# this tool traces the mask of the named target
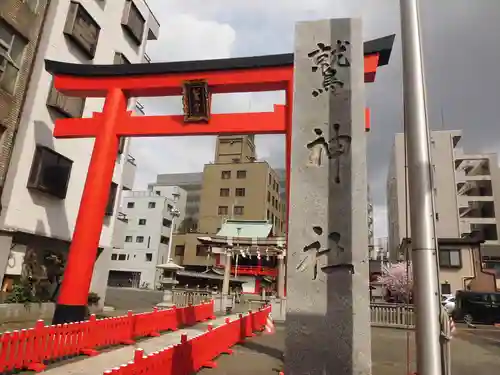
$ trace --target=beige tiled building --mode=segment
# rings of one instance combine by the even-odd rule
[[[3,188],[5,179],[19,122],[21,110],[25,101],[29,80],[33,67],[33,63],[38,47],[41,32],[50,0],[0,0],[0,7],[0,192]]]
[[[484,269],[481,259],[481,252],[480,247],[485,240],[468,237],[463,238],[441,238],[438,240],[439,252],[439,280],[442,294],[454,294],[459,290],[468,290],[480,292],[492,292],[496,291],[496,280],[494,272],[490,270]],[[411,252],[411,240],[404,239],[402,245],[402,250]]]
[[[286,210],[285,203],[280,192],[281,188],[280,177],[270,166],[266,161],[256,161],[254,135],[236,135],[234,136],[219,136],[217,140],[214,163],[205,165],[203,173],[198,216],[197,233],[179,233],[174,236],[175,261],[186,267],[193,266],[206,266],[214,264],[214,259],[208,258],[207,249],[200,245],[196,238],[201,234],[216,234],[226,219],[249,220],[266,220],[273,225],[272,235],[282,236],[286,230],[286,224],[285,220]]]

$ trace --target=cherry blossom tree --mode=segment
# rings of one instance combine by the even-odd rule
[[[379,281],[390,295],[394,297],[398,300],[409,301],[411,296],[411,292],[413,287],[413,279],[411,263],[409,262],[400,262],[382,266],[382,274],[379,278]]]

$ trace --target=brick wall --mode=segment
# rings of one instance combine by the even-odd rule
[[[25,50],[23,62],[17,82],[15,96],[11,96],[0,89],[0,189],[3,187],[14,143],[19,121],[20,115],[24,101],[25,93],[32,69],[32,66],[36,53],[37,46],[43,23],[45,12],[50,3],[50,0],[41,0],[35,14],[30,10],[22,0],[0,0],[0,18],[9,24],[29,41]]]

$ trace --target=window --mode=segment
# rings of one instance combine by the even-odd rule
[[[150,253],[146,253],[145,256],[146,262],[151,262],[152,260],[152,255],[154,254]]]
[[[231,177],[231,171],[222,171],[221,174],[221,179],[230,179]]]
[[[47,99],[46,105],[50,108],[56,111],[60,114],[66,117],[71,118],[78,118],[82,117],[85,106],[86,100],[85,98],[74,97],[66,96],[58,91],[56,89],[52,83]],[[120,147],[119,150],[120,153]]]
[[[227,215],[228,213],[228,206],[219,206],[218,209],[218,215]]]
[[[126,254],[119,254],[118,256],[118,260],[121,261],[125,261],[126,259]]]
[[[168,244],[169,242],[169,238],[165,236],[161,236],[160,239],[160,243],[164,244]]]
[[[134,202],[127,202],[127,208],[134,208],[135,204]]]
[[[172,221],[166,218],[163,218],[163,220],[162,225],[166,227],[170,228],[172,224]]]
[[[148,208],[151,209],[155,208],[156,206],[156,202],[148,202]]]
[[[270,173],[268,176],[268,185],[271,185],[272,183],[272,176]]]
[[[242,206],[234,206],[234,215],[240,216],[244,214],[244,207]]]
[[[145,219],[139,219],[138,222],[139,225],[146,225],[147,220]]]
[[[159,191],[155,191],[155,194],[158,196],[162,195],[161,194],[161,192]]]
[[[207,256],[209,254],[209,250],[208,246],[204,245],[197,245],[196,250],[196,256]]]
[[[65,199],[70,178],[73,161],[58,153],[44,146],[37,145],[35,151],[27,186],[28,188],[40,191],[61,199]]]
[[[451,285],[448,283],[445,283],[441,284],[441,294],[451,294]]]
[[[117,260],[117,256],[118,258],[117,254],[112,254],[111,256],[111,260]]]
[[[271,200],[271,194],[269,190],[267,193],[267,200],[270,204]]]
[[[126,57],[123,53],[115,52],[114,60],[114,64],[118,65],[125,64],[131,64],[131,63]]]
[[[471,293],[467,295],[467,299],[472,302],[477,303],[485,303],[489,302],[488,294],[484,293]]]
[[[136,43],[137,45],[141,45],[142,43],[145,27],[146,22],[144,18],[132,0],[126,0],[124,12],[122,20],[122,26],[128,33]]]
[[[167,204],[167,209],[170,213],[173,209],[173,206],[169,204]]]
[[[237,179],[245,179],[247,174],[247,171],[245,170],[238,170],[237,173]]]
[[[136,239],[136,243],[143,243],[144,241],[144,237],[142,236],[137,236]]]
[[[270,212],[271,211],[267,210],[267,219],[269,220],[271,216]]]
[[[239,197],[244,197],[246,192],[245,188],[236,188],[236,196]]]
[[[64,34],[82,50],[90,59],[94,58],[101,28],[88,12],[85,9],[80,3],[72,1],[68,13],[66,23],[64,29]]]
[[[23,60],[25,48],[28,42],[4,21],[0,21],[0,87],[9,94],[14,95],[15,93],[18,76]]]
[[[228,197],[230,194],[230,189],[228,188],[221,188],[220,191],[220,196],[223,197]]]
[[[114,211],[114,207],[117,193],[118,185],[112,181],[108,198],[108,202],[106,207],[105,216],[112,216]]]
[[[449,268],[462,268],[461,253],[461,249],[448,249],[439,247],[439,262],[440,267]]]
[[[132,236],[126,236],[125,238],[125,242],[132,242]]]
[[[183,245],[176,245],[175,248],[175,256],[183,256],[185,251],[185,246]]]

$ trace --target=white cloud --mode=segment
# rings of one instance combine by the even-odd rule
[[[159,21],[163,26],[160,32],[160,40],[149,44],[148,49],[148,53],[154,61],[179,61],[205,59],[225,58],[230,56],[232,46],[236,38],[236,31],[229,25],[210,20],[202,20],[191,14],[171,14]]]
[[[174,4],[166,4],[162,1],[163,6],[157,15],[162,26],[159,41],[153,42],[148,46],[148,53],[153,61],[178,61],[226,58],[231,57],[231,51],[236,39],[236,32],[229,24],[203,19],[195,15],[185,13]],[[197,137],[136,138],[132,140],[131,153],[136,158],[138,166],[135,184],[135,189],[142,189],[155,180],[158,173],[177,173],[202,171],[203,165],[214,159],[215,137]],[[284,94],[277,92],[268,93],[251,93],[213,95],[212,113],[235,113],[273,111],[273,104],[284,103]],[[282,166],[284,158],[284,139],[281,143],[282,136],[262,136],[257,138],[257,149],[259,158],[266,158],[275,165]],[[182,114],[181,97],[163,97],[161,98],[141,98],[141,102],[145,107],[146,114]]]

